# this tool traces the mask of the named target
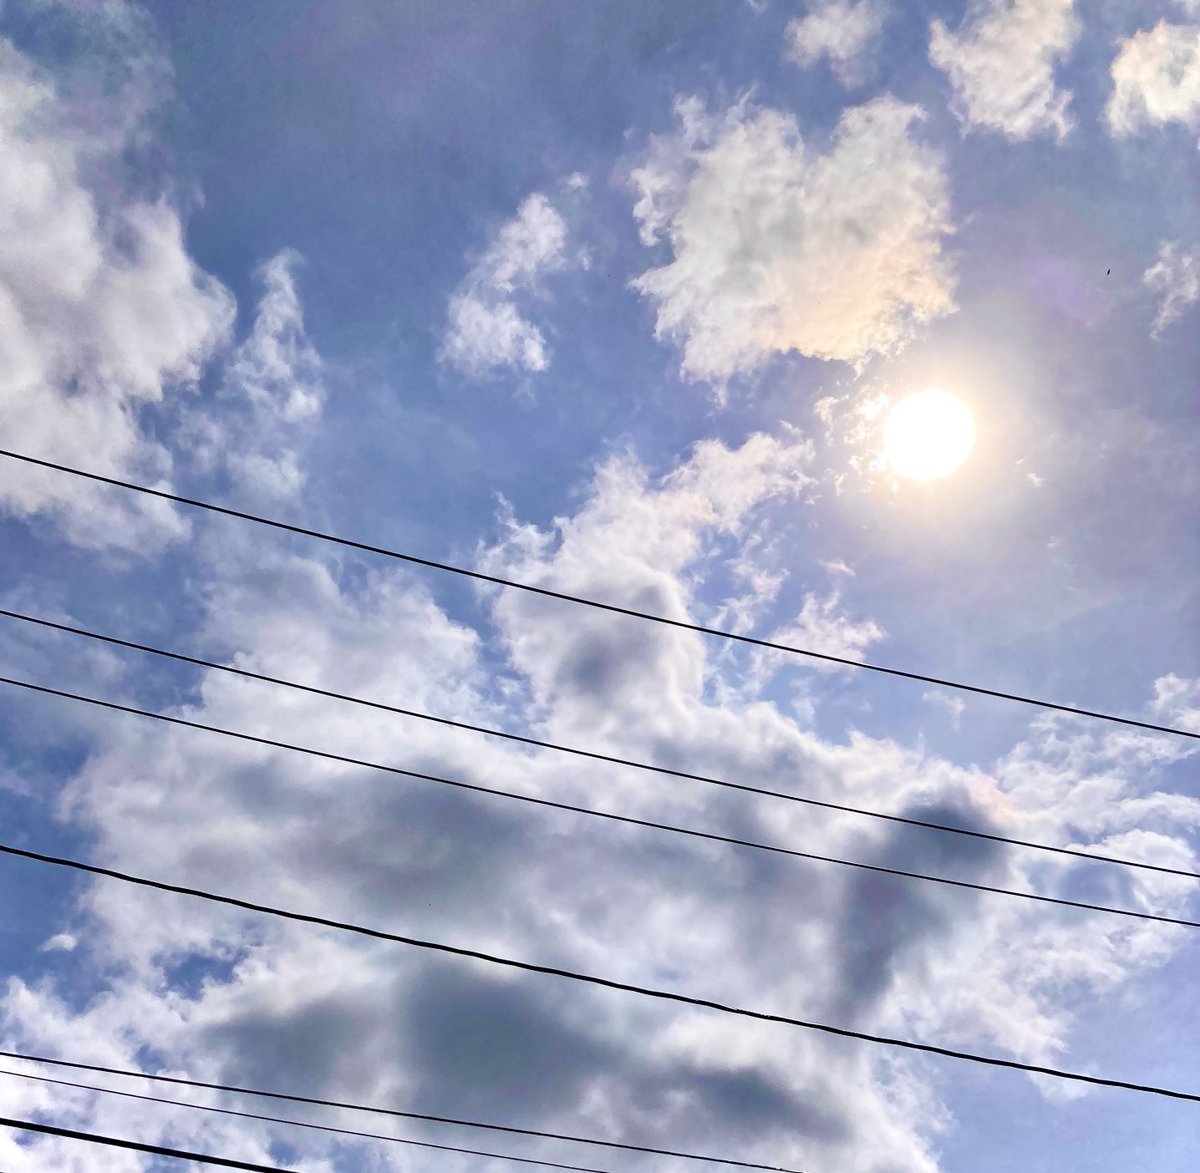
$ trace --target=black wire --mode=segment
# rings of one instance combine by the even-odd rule
[[[410,709],[294,681],[97,632],[0,607],[0,616],[184,663],[343,702],[544,749],[690,781],[911,826],[1098,862],[1200,880],[1198,872],[1009,837],[954,825],[866,809],[722,779],[557,743]]]
[[[381,1141],[454,1153],[508,1161],[516,1163],[541,1166],[578,1173],[609,1173],[609,1171],[594,1168],[422,1141],[264,1115],[215,1106],[193,1103],[37,1075],[30,1073],[0,1069],[0,1075],[4,1075],[146,1102],[150,1102],[273,1124],[280,1124],[361,1139]]]
[[[524,972],[546,975],[658,1000],[702,1008],[737,1017],[778,1024],[911,1051],[1077,1082],[1200,1103],[1200,1094],[1064,1070],[861,1031],[723,1003],[717,1001],[502,956],[478,950],[414,937],[317,915],[287,910],[209,891],[148,878],[60,856],[51,855],[9,845],[0,845],[0,852],[15,857],[67,868],[151,889],[194,898],[301,923],[310,924],[437,953],[474,960]]]
[[[905,679],[1070,714],[1176,736],[1200,740],[1200,733],[983,687],[810,650],[625,607],[421,557],[323,532],[65,465],[0,448],[1,456],[166,500],[348,548],[487,583],[705,635]]]
[[[193,665],[360,706],[580,757],[757,795],[983,840],[1121,866],[1198,879],[1200,873],[1069,848],[1039,843],[917,818],[875,811],[708,776],[542,740],[497,729],[438,716],[293,681],[96,632],[83,628],[0,608],[0,616]]]
[[[67,1129],[62,1127],[30,1121],[0,1117],[0,1125],[19,1130],[67,1138],[104,1146],[136,1151],[177,1160],[251,1171],[255,1173],[298,1173],[298,1171],[284,1168],[160,1146],[90,1132]]]
[[[1039,894],[822,855],[741,838],[594,809],[388,765],[207,724],[0,676],[1,684],[174,725],[335,762],[567,812],[728,845],[898,877],[991,894],[1014,897],[1057,906],[1191,928],[1200,928],[1198,921]]]
[[[0,1056],[23,1061],[173,1085],[355,1112],[498,1132],[515,1135],[568,1142],[631,1152],[780,1173],[802,1173],[797,1170],[734,1159],[594,1138],[393,1109],[202,1081],[33,1055],[20,1052],[0,1050]]]

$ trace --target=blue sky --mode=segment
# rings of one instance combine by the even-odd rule
[[[1200,728],[1196,400],[1200,353],[1200,5],[1032,0],[429,5],[4,1],[0,29],[0,446],[552,587],[846,656],[1192,729]],[[666,840],[115,716],[9,689],[0,700],[0,812],[6,841],[250,898],[865,1030],[1189,1090],[1200,1089],[1192,933]],[[8,1048],[679,1148],[705,1149],[814,1172],[1191,1169],[1200,1134],[1193,1108],[688,1013],[236,916],[10,861],[2,864],[0,1031]],[[443,716],[881,811],[941,813],[1013,836],[1195,869],[1200,803],[1191,744],[729,645],[448,579],[158,504],[6,461],[0,481],[0,606]],[[499,743],[160,662],[3,620],[4,674],[284,740],[655,820],[1011,887],[1195,918],[1195,884],[1020,851],[980,851],[940,837]],[[0,1075],[6,1113],[329,1173],[485,1166],[58,1092]],[[900,477],[884,445],[890,410],[929,385],[949,391],[973,413],[976,443],[961,468],[939,480]],[[98,1168],[78,1144],[0,1136],[5,1171]],[[570,1161],[581,1153],[514,1143],[509,1151]],[[113,1172],[155,1167],[113,1156]]]

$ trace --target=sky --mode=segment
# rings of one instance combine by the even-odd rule
[[[780,0],[447,4],[6,0],[0,3],[0,448],[571,594],[828,654],[1200,731],[1200,471],[1200,4],[1193,0]],[[1200,1093],[1196,930],[920,882],[634,828],[257,745],[0,685],[0,842],[268,904],[854,1030]],[[1200,1136],[1196,1105],[978,1066],[622,994],[208,905],[12,858],[0,859],[0,1049],[834,1173],[1191,1171]],[[457,721],[827,802],[1196,871],[1200,801],[1194,740],[1068,716],[577,607],[238,522],[0,457],[0,608]],[[854,861],[1196,920],[1197,882],[697,784],[272,686],[0,617],[3,676],[490,788]],[[515,1166],[72,1091],[0,1074],[0,1114],[320,1173],[487,1172]],[[896,407],[929,387],[949,394],[974,420],[974,446],[947,476],[911,476],[891,436]],[[396,1135],[635,1173],[668,1173],[684,1161],[407,1123]],[[159,1171],[179,1164],[0,1129],[4,1173]],[[378,1131],[381,1120],[314,1110],[306,1119]]]

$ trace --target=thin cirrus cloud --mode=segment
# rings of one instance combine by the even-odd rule
[[[1200,125],[1200,24],[1175,24],[1161,21],[1152,28],[1139,31],[1122,42],[1111,66],[1113,88],[1105,110],[1107,123],[1113,136],[1124,137],[1145,129],[1177,122],[1193,128]]]
[[[880,0],[809,0],[808,15],[791,20],[786,29],[786,51],[789,58],[801,68],[810,68],[824,58],[843,85],[852,87],[861,83],[869,67],[869,54],[879,43],[883,29],[885,13]]]
[[[808,147],[791,115],[744,100],[715,115],[696,97],[676,101],[677,132],[653,138],[645,160],[630,176],[637,198],[634,211],[643,245],[666,244],[672,259],[634,279],[634,287],[656,306],[656,336],[681,344],[683,377],[714,383],[720,396],[728,379],[755,371],[774,355],[789,352],[859,365],[872,356],[902,350],[921,325],[954,310],[955,276],[941,243],[952,230],[948,192],[941,155],[912,136],[922,112],[887,95],[844,112],[825,154]]]
[[[550,355],[542,331],[526,317],[522,306],[541,294],[545,276],[567,267],[567,223],[545,194],[536,191],[523,201],[513,218],[503,225],[450,298],[440,354],[441,361],[469,376],[479,377],[506,369],[541,373],[550,366]]]
[[[1072,95],[1057,85],[1054,70],[1069,56],[1083,28],[1075,13],[1073,0],[990,0],[974,3],[960,29],[954,33],[939,19],[930,24],[929,62],[946,75],[954,92],[953,110],[964,127],[993,130],[1013,139],[1026,139],[1046,133],[1062,140],[1073,125],[1067,111]]]

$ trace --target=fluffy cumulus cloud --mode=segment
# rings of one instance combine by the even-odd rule
[[[735,452],[716,442],[701,443],[692,459],[651,488],[639,463],[617,458],[602,466],[592,500],[574,518],[558,520],[553,532],[513,524],[506,540],[485,561],[490,570],[578,594],[621,599],[627,605],[676,618],[686,618],[694,607],[694,594],[686,588],[686,573],[717,537],[742,538],[747,520],[766,500],[800,494],[812,483],[808,473],[811,446],[796,438],[788,443],[757,435]],[[551,626],[536,622],[535,600],[518,595],[498,597],[495,610],[506,629],[511,658],[527,681],[535,704],[544,705],[568,681],[575,680],[555,704],[554,731],[565,736],[612,734],[617,741],[629,716],[655,694],[665,721],[682,685],[690,692],[702,688],[706,661],[693,636],[672,629],[615,627],[601,614],[576,616],[571,623],[576,637],[565,643]]]
[[[180,215],[166,199],[128,195],[121,181],[123,154],[135,147],[143,106],[151,100],[135,77],[116,103],[102,104],[64,93],[8,42],[0,40],[0,442],[7,448],[109,474],[163,484],[172,471],[165,448],[143,434],[138,413],[160,402],[171,389],[195,381],[230,329],[233,302],[225,288],[198,268],[185,249]],[[0,503],[15,514],[52,514],[70,540],[83,545],[151,549],[181,532],[183,523],[170,512],[80,485],[54,473],[14,470],[0,481]]]
[[[1014,139],[1025,139],[1045,133],[1062,139],[1072,126],[1067,110],[1072,94],[1056,85],[1055,68],[1069,55],[1081,32],[1081,23],[1075,13],[1073,0],[975,0],[958,32],[953,32],[939,19],[930,24],[929,61],[947,75],[955,95],[955,112],[964,125],[994,130]]]
[[[683,375],[721,385],[734,376],[756,370],[774,354],[789,352],[859,365],[872,355],[900,351],[920,325],[952,310],[955,280],[941,243],[951,228],[946,180],[940,156],[913,136],[921,115],[918,108],[884,97],[845,111],[825,153],[809,148],[790,115],[743,100],[722,114],[710,114],[696,97],[677,102],[678,132],[653,139],[646,161],[631,174],[638,197],[634,210],[644,245],[666,244],[672,259],[636,278],[635,287],[657,306],[657,335],[681,343]]]
[[[1178,320],[1187,308],[1200,300],[1200,252],[1184,250],[1180,242],[1165,242],[1160,247],[1156,262],[1144,272],[1143,281],[1148,287],[1159,295],[1160,301],[1151,332],[1157,338],[1167,326]]]
[[[103,866],[448,943],[882,1034],[1082,1068],[1075,1014],[1093,995],[1115,1000],[1180,951],[1181,931],[613,823],[136,717],[30,697],[10,703],[80,752],[56,753],[54,773],[2,743],[0,781]],[[95,879],[71,886],[0,991],[0,1046],[111,1065],[840,1173],[937,1173],[949,1085],[995,1093],[970,1067],[493,967]],[[1193,748],[1183,741],[1044,718],[965,767],[913,741],[840,727],[832,739],[810,718],[837,680],[797,657],[744,654],[695,632],[484,585],[470,598],[425,572],[203,515],[195,520],[168,626],[150,634],[167,603],[148,593],[138,637],[383,704],[842,804],[1194,870],[1200,802],[1167,785]],[[297,503],[307,447],[335,399],[332,374],[306,331],[296,255],[282,252],[260,267],[261,298],[244,339],[227,345],[230,297],[194,267],[168,205],[136,202],[99,178],[112,159],[65,122],[63,95],[9,51],[0,214],[29,229],[0,237],[6,389],[23,369],[61,444],[72,412],[95,411],[87,464],[168,474],[135,413],[211,365],[204,415],[176,412],[175,447],[192,472],[289,509]],[[693,377],[722,381],[787,351],[853,363],[901,348],[920,324],[952,309],[953,275],[940,247],[950,221],[940,159],[912,136],[917,111],[887,98],[847,111],[827,151],[812,151],[788,116],[744,102],[719,116],[683,102],[678,133],[657,140],[635,178],[642,238],[672,257],[638,280]],[[5,659],[72,687],[193,720],[494,789],[853,860],[1172,915],[1185,915],[1195,887],[1177,876],[1115,868],[687,781],[188,666],[162,664],[43,632],[16,638],[5,629]],[[730,443],[708,440],[651,467],[624,450],[597,462],[560,516],[531,521],[506,504],[476,555],[480,570],[685,621],[725,621],[856,660],[888,637],[857,602],[851,567],[805,548],[818,462],[808,438],[783,428]],[[475,1173],[483,1162],[141,1103],[8,1078],[0,1080],[1,1114],[326,1173],[345,1168]],[[562,216],[534,195],[488,248],[457,295],[502,314],[567,260]],[[72,1141],[0,1132],[4,1173],[92,1173],[96,1155]],[[545,366],[545,340],[526,322],[511,347],[462,342],[465,372]],[[1191,676],[1162,675],[1147,702],[1158,719],[1196,728],[1200,686]],[[40,498],[3,499],[13,512],[53,511],[68,535],[86,541],[86,514],[46,486]],[[591,1164],[567,1145],[493,1135],[491,1147],[528,1157]],[[9,589],[41,612],[45,583],[15,567]],[[126,537],[171,531],[172,519],[126,516]],[[155,1162],[119,1152],[103,1161],[111,1173],[145,1173]],[[413,1124],[406,1135],[456,1144],[463,1135]],[[30,861],[9,863],[30,890],[48,874]],[[195,1101],[245,1109],[231,1098],[195,1093]],[[36,426],[6,409],[4,429]]]
[[[1200,25],[1182,25],[1161,21],[1152,28],[1137,32],[1122,42],[1111,66],[1113,88],[1106,107],[1107,125],[1115,136],[1127,136],[1143,128],[1178,122],[1194,127],[1200,123]]]
[[[1179,938],[1162,926],[1102,919],[601,824],[128,718],[99,726],[92,754],[63,791],[58,813],[87,834],[100,863],[506,954],[842,1024],[1048,1062],[1069,1055],[1073,1012],[1063,990],[1114,991],[1175,952]],[[792,1167],[935,1173],[938,1131],[948,1122],[925,1067],[877,1049],[453,961],[96,881],[60,930],[78,944],[48,955],[43,981],[10,980],[0,1004],[5,1044],[129,1066],[152,1062],[204,1078],[742,1156]],[[839,801],[1193,866],[1181,830],[1200,823],[1200,802],[1156,792],[1156,773],[1183,752],[1147,736],[1082,733],[1066,722],[1047,722],[984,771],[864,734],[830,744],[799,725],[768,698],[713,688],[732,667],[702,637],[516,593],[485,593],[474,625],[453,619],[412,572],[373,566],[351,575],[321,556],[224,529],[201,533],[196,547],[208,582],[195,639],[245,666],[384,701]],[[918,832],[531,750],[205,672],[196,678],[179,715],[478,783],[883,864],[1054,892],[1112,883],[1131,907],[1180,912],[1188,885]],[[654,478],[627,456],[604,462],[579,508],[544,529],[507,516],[501,538],[480,555],[485,568],[677,617],[703,615],[704,584],[808,487],[811,450],[801,439],[755,436],[739,448],[705,442],[674,469]],[[22,1116],[50,1108],[63,1123],[270,1161],[276,1137],[266,1125],[174,1113],[11,1082],[2,1089],[7,1112]],[[0,1164],[12,1173],[83,1168],[69,1146],[46,1138],[22,1147],[0,1134]],[[838,624],[831,600],[812,599],[799,620],[854,653],[882,634],[870,623]],[[319,1136],[292,1138],[308,1168],[327,1170],[345,1149]],[[372,1167],[445,1170],[448,1159],[379,1148]],[[69,970],[82,957],[105,974],[104,986],[80,1000]],[[1155,698],[1160,708],[1193,704],[1192,683],[1167,677]],[[138,663],[110,677],[115,693],[136,687]],[[560,1148],[521,1146],[521,1153],[571,1160]]]
[[[827,58],[835,74],[844,85],[853,86],[861,82],[865,72],[865,56],[879,41],[884,26],[884,10],[877,0],[810,0],[808,13],[789,22],[786,32],[788,57],[802,68],[810,68],[823,58]]]
[[[567,223],[543,193],[533,193],[523,201],[513,219],[505,224],[450,298],[441,352],[441,360],[472,377],[506,369],[540,372],[548,368],[550,359],[543,333],[525,317],[520,304],[538,296],[542,289],[545,276],[567,266]]]

